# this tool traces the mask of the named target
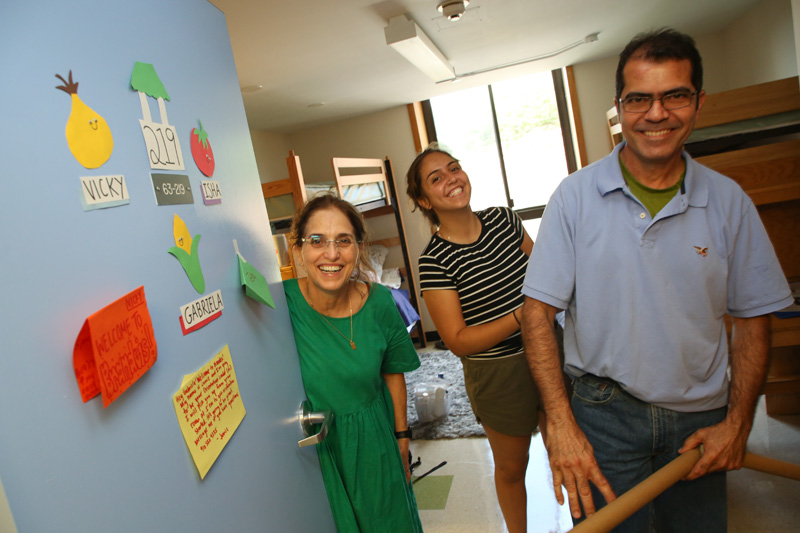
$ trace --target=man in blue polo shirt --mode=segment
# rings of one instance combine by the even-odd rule
[[[561,484],[566,488],[573,517],[591,514],[685,451],[703,444],[704,454],[689,475],[620,525],[618,531],[650,532],[653,525],[659,531],[726,531],[725,471],[741,468],[758,396],[765,377],[769,344],[768,314],[792,304],[791,293],[755,207],[735,182],[693,161],[682,149],[704,102],[701,59],[691,37],[666,29],[636,36],[620,55],[617,72],[616,103],[625,140],[607,157],[564,179],[547,206],[526,276],[523,330],[527,356],[547,413],[547,443],[557,500],[563,503]],[[553,327],[554,314],[565,309],[565,370],[575,378],[571,405],[564,386]],[[731,315],[734,325],[730,356],[723,315]]]

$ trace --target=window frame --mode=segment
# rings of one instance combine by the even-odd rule
[[[565,67],[551,70],[557,109],[565,154],[568,175],[578,170],[583,162],[583,141],[578,125],[580,117],[575,94],[571,67]],[[510,194],[508,179],[506,172],[502,146],[493,93],[491,83],[486,86],[489,95],[495,140],[499,156],[501,177],[503,182],[507,204],[522,220],[529,220],[541,218],[546,206],[541,205],[524,208],[515,208],[513,199]],[[427,131],[427,138],[430,143],[438,140],[430,100],[423,100],[420,104],[424,126]]]

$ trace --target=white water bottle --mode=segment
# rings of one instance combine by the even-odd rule
[[[433,414],[434,418],[438,418],[446,416],[449,414],[449,408],[448,383],[445,381],[443,373],[439,373],[434,381],[434,389]]]

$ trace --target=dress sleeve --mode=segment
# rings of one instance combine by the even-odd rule
[[[369,297],[376,298],[376,319],[381,326],[387,342],[387,346],[381,366],[381,373],[405,373],[419,368],[420,364],[419,358],[410,336],[396,307],[390,292],[387,288],[377,284],[371,284],[373,294]]]

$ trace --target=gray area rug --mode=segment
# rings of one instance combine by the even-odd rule
[[[420,368],[405,375],[408,393],[408,422],[413,431],[413,438],[429,440],[438,439],[472,437],[484,437],[485,433],[482,427],[476,420],[471,408],[465,389],[462,365],[458,357],[451,352],[446,351],[423,351],[419,352],[421,364]],[[450,405],[449,415],[423,424],[419,421],[414,401],[414,391],[417,384],[426,383],[437,377],[440,373],[444,374],[444,379],[449,383],[448,394]]]

